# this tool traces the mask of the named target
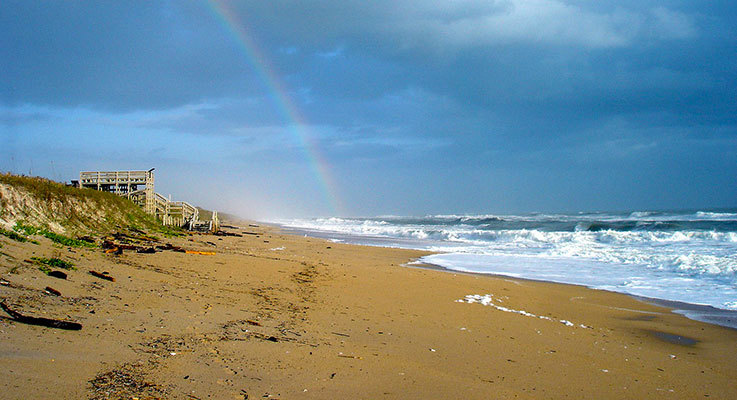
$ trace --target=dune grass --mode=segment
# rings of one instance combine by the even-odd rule
[[[29,193],[30,197],[41,203],[45,220],[50,220],[63,227],[69,232],[80,234],[95,233],[105,233],[129,229],[161,233],[165,236],[182,236],[181,228],[163,226],[156,218],[147,214],[138,206],[126,198],[111,193],[88,189],[81,189],[38,177],[31,177],[8,174],[0,174],[0,184],[5,184]],[[28,239],[17,233],[21,232],[30,235],[42,235],[60,244],[72,246],[87,246],[89,243],[54,233],[49,226],[38,227],[30,224],[23,223],[18,226],[17,232],[8,234],[17,240]],[[4,215],[9,204],[7,199],[0,198],[0,218]],[[32,219],[37,216],[28,216]]]
[[[67,270],[76,270],[73,263],[57,258],[32,257],[31,257],[31,260],[39,264],[46,265],[52,267],[59,268]]]
[[[24,236],[17,233],[13,231],[10,231],[0,228],[0,235],[2,235],[19,242],[26,242],[30,240]]]

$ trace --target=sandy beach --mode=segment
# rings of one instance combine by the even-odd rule
[[[425,254],[417,251],[338,244],[320,239],[284,234],[272,227],[246,226],[224,230],[241,236],[198,235],[160,240],[190,250],[216,253],[212,255],[174,252],[107,254],[100,249],[60,247],[41,237],[40,244],[20,243],[0,236],[0,297],[9,306],[25,315],[79,322],[83,327],[77,332],[18,323],[5,314],[0,320],[1,398],[248,399],[432,398],[465,399],[516,398],[679,398],[737,398],[737,331],[699,322],[624,295],[573,286],[409,267],[405,264]],[[57,257],[76,264],[66,281],[47,276],[27,260],[33,257]],[[102,280],[87,273],[91,270],[108,273],[115,281]],[[47,285],[61,292],[61,297],[46,293]]]

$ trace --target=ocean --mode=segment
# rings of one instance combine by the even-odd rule
[[[339,242],[418,249],[436,252],[417,261],[457,271],[499,275],[580,285],[675,303],[669,304],[690,317],[737,328],[737,209],[713,210],[609,212],[585,212],[570,214],[470,215],[431,215],[419,217],[387,216],[364,218],[317,218],[272,221],[286,228]]]

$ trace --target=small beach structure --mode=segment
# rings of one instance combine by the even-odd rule
[[[185,201],[173,201],[155,192],[154,168],[146,171],[141,170],[119,171],[86,171],[80,172],[79,181],[71,181],[75,186],[113,193],[127,198],[142,207],[145,212],[158,218],[165,225],[171,225],[193,229],[200,226],[198,209]]]

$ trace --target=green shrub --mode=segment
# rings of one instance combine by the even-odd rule
[[[13,228],[13,230],[19,232],[23,233],[28,236],[38,234],[40,230],[40,228],[35,227],[28,225],[26,225],[20,222],[16,222],[16,224]]]
[[[38,177],[19,176],[0,172],[0,184],[5,184],[28,192],[32,198],[46,204],[47,208],[42,208],[41,213],[48,220],[63,227],[70,234],[110,233],[124,229],[138,230],[159,233],[167,237],[184,235],[181,229],[173,227],[165,227],[153,216],[146,214],[143,209],[128,199],[115,194],[91,189],[81,189]],[[40,229],[25,225],[21,223],[15,229],[28,235],[44,234]],[[51,210],[62,210],[59,212],[51,212]],[[78,207],[82,203],[86,207]],[[0,202],[5,202],[4,198]]]
[[[24,233],[26,235],[35,235],[39,234],[51,240],[56,243],[67,246],[84,247],[97,247],[94,243],[77,239],[70,238],[41,228],[23,224],[22,222],[17,222],[13,229],[15,231]],[[27,238],[21,236],[23,239],[28,240]],[[15,232],[10,233],[17,235]],[[32,240],[32,242],[37,243],[37,242]]]
[[[0,234],[9,238],[15,240],[19,242],[27,242],[28,240],[29,239],[13,231],[10,231],[0,228]]]
[[[58,258],[31,257],[31,260],[41,265],[40,269],[48,274],[43,268],[48,266],[58,268],[69,270],[76,270],[73,263],[62,260]]]
[[[40,234],[56,243],[66,246],[83,247],[95,247],[97,246],[93,243],[77,239],[70,238],[63,235],[58,234],[45,230],[41,230]]]
[[[157,226],[156,232],[157,231],[167,238],[185,236],[185,235],[181,228],[177,227],[173,227],[162,225],[158,227]]]

